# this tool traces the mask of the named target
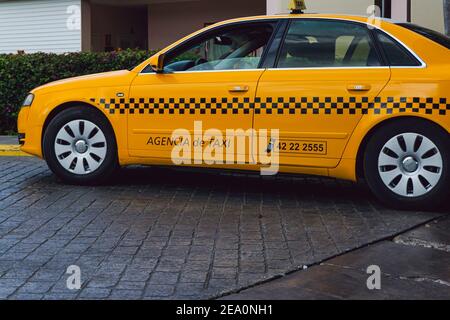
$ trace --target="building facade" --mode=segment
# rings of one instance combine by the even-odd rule
[[[255,15],[287,13],[289,0],[126,0],[0,0],[0,53],[14,53],[21,51],[29,53],[42,51],[58,53],[82,51],[109,51],[118,49],[135,48],[155,50],[162,48],[174,41],[209,24],[231,18]],[[326,13],[338,13],[364,15],[373,15],[375,4],[380,10],[375,14],[401,21],[410,21],[444,33],[444,0],[306,0],[307,12]]]

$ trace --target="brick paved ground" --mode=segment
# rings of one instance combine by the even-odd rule
[[[365,189],[349,183],[326,179],[306,177],[290,178],[262,178],[258,176],[205,173],[153,168],[132,168],[123,170],[109,186],[91,188],[63,185],[52,176],[44,162],[31,158],[0,158],[0,299],[184,299],[211,298],[320,261],[338,254],[396,234],[417,225],[443,215],[443,213],[399,212],[380,207]],[[66,268],[71,265],[81,266],[83,287],[78,292],[66,289]]]
[[[412,230],[392,239],[381,241],[374,244],[333,258],[305,270],[294,272],[286,276],[247,289],[235,294],[227,295],[221,299],[232,300],[272,300],[276,299],[303,300],[369,299],[384,300],[450,300],[450,215]],[[378,266],[380,271],[380,286],[378,290],[369,290],[367,286],[368,273],[367,268],[374,265]]]

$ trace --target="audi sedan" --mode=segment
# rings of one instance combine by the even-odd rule
[[[429,209],[442,203],[449,191],[450,128],[450,41],[448,37],[416,25],[353,16],[304,14],[251,17],[226,21],[207,27],[169,46],[131,70],[118,71],[63,80],[48,84],[33,90],[23,103],[18,122],[22,150],[46,160],[51,170],[65,182],[79,184],[99,183],[111,176],[119,166],[136,165],[177,165],[245,170],[260,170],[270,164],[275,164],[276,172],[318,175],[354,181],[364,180],[380,200],[394,207]],[[248,141],[245,147],[238,147],[238,141]]]

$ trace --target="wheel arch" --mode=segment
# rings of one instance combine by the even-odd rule
[[[405,116],[400,116],[392,118],[387,118],[376,124],[369,130],[362,140],[359,146],[356,157],[356,175],[357,179],[365,179],[363,166],[364,164],[364,154],[366,150],[368,142],[373,135],[384,126],[389,125],[387,124],[403,121],[408,119],[412,119],[420,121],[433,125],[448,134],[448,131],[438,123],[426,118],[412,115],[403,115]]]
[[[69,101],[71,102],[66,102],[55,107],[51,111],[46,118],[43,125],[41,139],[41,148],[43,151],[43,144],[45,133],[50,123],[56,116],[62,112],[72,108],[79,107],[86,107],[90,109],[90,111],[94,112],[104,118],[110,127],[110,129],[115,133],[113,137],[117,147],[117,140],[116,133],[110,120],[103,112],[93,105],[85,102],[79,101]]]

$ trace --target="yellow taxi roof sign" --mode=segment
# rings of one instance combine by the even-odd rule
[[[289,9],[290,9],[292,14],[299,14],[304,12],[302,11],[307,9],[306,8],[305,0],[291,0],[290,2]]]

